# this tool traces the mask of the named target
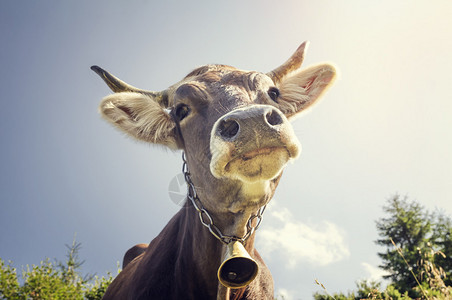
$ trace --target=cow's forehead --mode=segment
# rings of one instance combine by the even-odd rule
[[[252,93],[269,86],[273,85],[272,80],[264,74],[259,72],[242,70],[226,65],[207,65],[198,68],[189,73],[184,79],[172,87],[173,95],[176,90],[182,86],[189,85],[195,86],[200,89],[202,89],[212,97],[224,95],[230,95],[244,93]]]
[[[242,70],[229,66],[225,65],[208,65],[196,69],[190,73],[185,77],[185,80],[189,79],[207,84],[216,83],[224,85],[230,85],[241,86],[247,88],[253,89],[257,88],[259,84],[263,81],[272,82],[270,78],[262,73],[254,71],[250,71]]]
[[[202,74],[203,75],[207,75],[207,73],[214,73],[219,74],[224,73],[222,74],[228,73],[234,71],[238,71],[238,69],[234,67],[226,65],[216,64],[209,64],[211,65],[207,65],[199,67],[193,70],[193,71],[186,75],[185,79],[186,79],[194,77],[198,77],[203,78]],[[208,79],[208,76],[204,77]]]

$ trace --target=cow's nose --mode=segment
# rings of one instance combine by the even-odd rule
[[[281,116],[281,113],[275,109],[271,109],[265,113],[265,119],[267,123],[271,126],[275,126],[279,125],[283,123],[283,120]]]
[[[217,128],[217,135],[228,141],[234,141],[240,134],[242,128],[250,127],[253,128],[259,128],[266,127],[273,130],[284,122],[281,112],[273,107],[265,106],[266,107],[261,106],[259,107],[253,107],[245,109],[240,109],[232,112],[223,117],[223,119],[219,121]]]
[[[226,120],[222,120],[219,125],[218,128],[218,134],[225,139],[228,140],[234,139],[237,135],[240,129],[240,125],[239,124],[236,120],[232,119],[228,119]]]

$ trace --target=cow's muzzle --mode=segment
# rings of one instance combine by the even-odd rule
[[[270,105],[255,105],[248,107],[236,109],[224,115],[215,122],[211,134],[210,148],[212,156],[210,167],[212,174],[219,179],[225,177],[247,181],[268,180],[277,176],[289,160],[297,157],[301,151],[301,147],[288,120],[280,110]]]

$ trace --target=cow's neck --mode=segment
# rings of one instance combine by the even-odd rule
[[[198,173],[192,174],[186,169],[185,176],[189,189],[188,199],[199,209],[203,210],[202,218],[207,223],[213,222],[223,235],[232,237],[243,238],[247,233],[247,225],[249,220],[259,209],[267,204],[273,195],[280,176],[273,180],[266,180],[251,182],[243,182],[238,180],[224,179],[215,179],[206,169],[200,176]]]
[[[247,223],[252,215],[256,215],[260,208],[268,203],[272,197],[281,175],[271,180],[248,183],[236,180],[214,178],[206,166],[210,165],[198,157],[193,157],[188,154],[188,167],[192,183],[202,205],[208,212],[215,225],[223,235],[241,238],[247,233]],[[210,233],[209,229],[203,225],[195,208],[188,199],[183,211],[183,216],[187,224],[185,238],[189,237],[193,246],[192,257],[194,265],[201,276],[200,280],[207,284],[207,288],[212,298],[215,294],[218,299],[229,299],[228,294],[233,293],[217,282],[217,271],[222,261],[223,255],[226,251],[226,245]],[[255,233],[252,233],[245,242],[245,248],[252,257],[259,261],[260,267],[266,268],[258,254],[254,250]],[[248,288],[258,291],[262,282],[266,280],[266,286],[271,285],[271,276],[264,275],[269,278],[258,280],[262,274],[269,274],[268,270],[259,273],[258,277],[252,282]],[[191,251],[183,251],[184,255]],[[203,218],[206,222],[209,218]]]
[[[192,224],[192,226],[186,226],[187,230],[187,235],[193,241],[189,244],[194,245],[193,251],[189,252],[194,254],[193,261],[197,269],[197,273],[203,274],[202,279],[208,286],[209,293],[212,297],[215,293],[218,299],[233,299],[232,294],[241,292],[238,290],[230,290],[217,282],[217,272],[223,260],[227,245],[221,241],[210,232],[208,228],[203,225],[199,217],[199,212],[196,210],[191,202],[187,202],[185,211],[186,224]],[[248,230],[247,225],[251,215],[257,215],[259,211],[253,211],[249,214],[242,213],[234,214],[228,214],[227,219],[219,214],[211,214],[211,217],[218,228],[224,236],[235,236],[239,238],[244,237]],[[255,231],[251,231],[244,244],[245,248],[250,255],[256,260],[261,259],[255,256],[257,255],[254,249]],[[257,278],[251,284],[248,289],[254,286],[259,286]],[[251,226],[256,226],[257,218],[251,222]],[[208,219],[204,216],[204,220]]]
[[[182,257],[178,257],[178,261],[182,262],[180,267],[189,270],[189,274],[194,275],[186,279],[191,281],[189,289],[196,295],[196,290],[202,289],[207,292],[210,298],[225,299],[230,291],[218,283],[217,276],[218,269],[221,264],[226,249],[226,245],[212,235],[208,229],[201,222],[198,213],[189,201],[178,214],[184,232],[179,235],[179,244],[181,248],[179,252]],[[247,240],[245,246],[246,250],[253,256],[254,254],[254,232]],[[218,219],[215,215],[211,217]],[[242,224],[242,221],[237,222]]]

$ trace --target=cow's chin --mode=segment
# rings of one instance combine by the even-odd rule
[[[248,183],[252,184],[273,179],[279,175],[290,159],[291,157],[288,150],[284,147],[270,147],[253,150],[242,155],[233,156],[227,160],[216,162],[220,165],[211,166],[211,170],[214,176],[218,178],[225,178],[242,181],[244,184]]]

